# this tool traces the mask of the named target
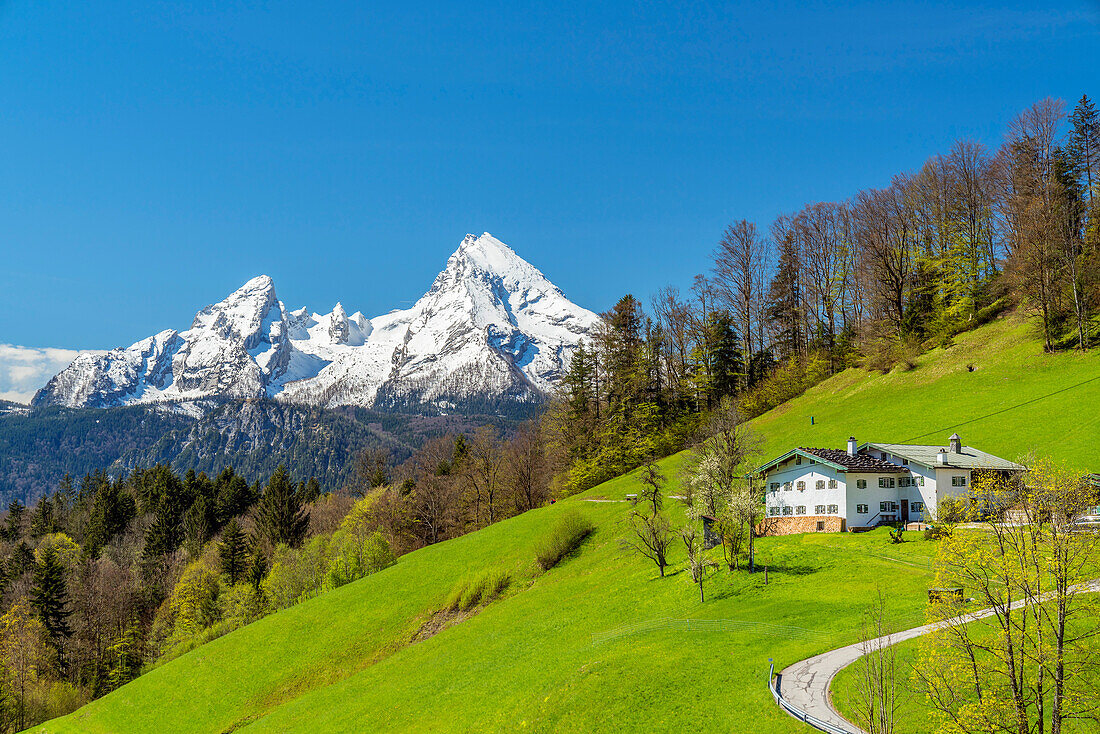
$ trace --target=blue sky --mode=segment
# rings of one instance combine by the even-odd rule
[[[996,146],[1010,117],[1043,96],[1100,97],[1100,4],[789,4],[568,2],[522,3],[203,2],[0,0],[0,344],[93,350],[128,344],[163,328],[186,328],[195,311],[260,273],[269,273],[286,305],[328,311],[337,300],[370,316],[407,305],[424,291],[466,232],[492,232],[545,272],[576,302],[601,311],[628,290],[645,299],[665,283],[685,286],[703,269],[724,225],[743,216],[766,228],[774,216],[815,200],[843,200],[862,187],[879,186],[964,136]]]

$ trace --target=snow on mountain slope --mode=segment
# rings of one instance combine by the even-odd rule
[[[98,355],[84,355],[52,379],[34,398],[34,404],[94,407],[207,398],[268,398],[310,405],[452,409],[472,400],[537,401],[560,379],[576,346],[590,334],[599,317],[569,301],[543,274],[490,234],[467,235],[427,293],[411,308],[368,319],[358,312],[349,316],[339,302],[330,314],[310,314],[305,308],[289,312],[277,298],[272,280],[265,275],[253,279],[222,301],[200,311],[187,332],[165,331],[125,348]]]

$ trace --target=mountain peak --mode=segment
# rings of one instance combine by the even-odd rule
[[[277,298],[271,277],[255,276],[223,300],[200,310],[188,331],[168,331],[90,361],[74,363],[36,397],[36,404],[93,405],[102,406],[172,400],[266,397],[296,403],[331,406],[348,404],[405,409],[431,403],[449,411],[467,401],[488,400],[527,405],[549,391],[566,368],[572,351],[593,329],[599,317],[571,302],[533,266],[488,232],[464,237],[431,288],[413,307],[368,320],[357,312],[350,317],[340,301],[326,314],[287,310]]]
[[[252,278],[235,291],[233,295],[245,295],[257,293],[263,293],[274,290],[274,283],[272,278],[265,274]]]
[[[439,276],[445,280],[465,280],[478,274],[494,276],[509,284],[525,283],[531,285],[548,286],[552,287],[540,271],[520,256],[510,247],[489,233],[485,232],[481,235],[467,234],[458,248],[450,258],[446,270]]]

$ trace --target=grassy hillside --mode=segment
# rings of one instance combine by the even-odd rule
[[[916,369],[882,375],[852,368],[831,378],[799,397],[752,421],[755,428],[765,439],[764,453],[767,459],[797,445],[843,448],[849,434],[862,441],[941,444],[956,430],[965,443],[1010,459],[1032,453],[1048,455],[1078,470],[1100,471],[1100,455],[1095,449],[1100,427],[1100,352],[1045,354],[1034,334],[1034,325],[1014,314],[977,330],[960,335],[949,349],[936,349],[918,358]]]
[[[890,547],[883,531],[860,535],[813,535],[761,539],[758,559],[769,566],[769,584],[759,575],[718,573],[707,586],[708,600],[700,604],[678,543],[668,578],[660,579],[651,563],[620,550],[630,506],[620,499],[639,485],[628,475],[555,505],[524,514],[473,534],[404,556],[396,566],[257,622],[159,668],[69,716],[37,728],[49,732],[255,731],[676,730],[791,732],[803,729],[772,704],[764,682],[770,657],[778,667],[856,639],[861,613],[878,586],[887,589],[891,615],[899,626],[921,623],[933,544],[921,541]],[[882,376],[849,370],[753,423],[766,440],[762,454],[776,454],[794,445],[840,445],[850,433],[863,440],[902,441],[936,430],[928,442],[943,441],[955,424],[1030,400],[1036,402],[957,428],[966,442],[1012,458],[1033,448],[1086,469],[1091,463],[1090,440],[1100,434],[1100,417],[1087,408],[1100,403],[1100,379],[1076,389],[1070,386],[1100,376],[1100,356],[1043,356],[1021,322],[1003,321],[959,338],[955,346],[922,357],[916,370]],[[515,579],[509,593],[471,617],[419,642],[410,641],[457,584],[487,567],[508,569]],[[536,571],[533,548],[563,512],[581,511],[597,528],[577,556],[543,574]],[[674,476],[683,456],[664,460],[667,475]],[[723,620],[717,625],[688,627],[686,620]],[[622,628],[645,623],[631,634]]]
[[[776,732],[797,731],[795,723],[772,706],[764,685],[769,656],[781,665],[851,640],[865,599],[879,581],[889,579],[895,614],[907,621],[919,622],[931,544],[915,543],[887,550],[885,535],[799,536],[761,541],[760,558],[769,565],[769,585],[759,576],[717,574],[704,604],[682,569],[685,554],[677,547],[669,577],[660,580],[653,565],[618,548],[629,506],[623,502],[591,502],[592,497],[620,498],[637,486],[633,478],[622,477],[580,497],[522,515],[479,532],[404,556],[395,567],[257,622],[155,670],[72,715],[39,728],[51,732],[162,731],[166,721],[185,731],[309,731],[523,729],[569,731],[691,728]],[[517,578],[512,593],[470,618],[416,644],[408,644],[430,609],[439,607],[455,584],[486,565],[510,569]],[[535,573],[533,545],[560,514],[576,508],[598,526],[579,554],[543,575]],[[693,631],[674,623],[604,641],[592,637],[631,624],[664,619],[729,620],[725,630]],[[672,471],[678,456],[666,461]]]

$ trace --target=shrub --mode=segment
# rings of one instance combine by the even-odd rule
[[[456,586],[448,597],[443,609],[453,612],[467,611],[475,607],[480,603],[488,603],[501,594],[510,584],[511,578],[508,572],[498,569],[489,569],[481,573],[471,581],[465,580]]]
[[[923,535],[924,540],[934,541],[942,538],[949,537],[951,534],[950,527],[943,525],[936,525],[925,528]]]
[[[536,559],[539,565],[544,571],[553,568],[565,557],[577,549],[581,544],[593,531],[594,527],[590,521],[573,510],[565,514],[561,517],[551,532],[540,541],[535,549]]]

